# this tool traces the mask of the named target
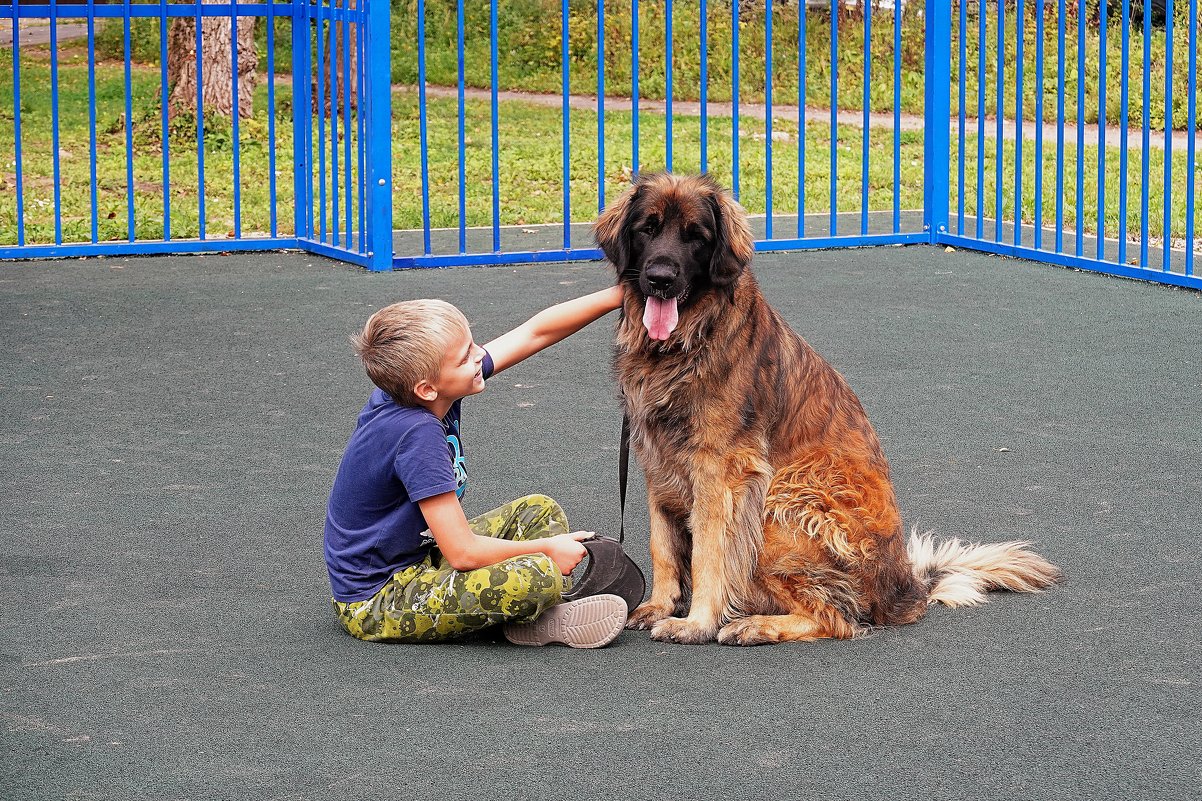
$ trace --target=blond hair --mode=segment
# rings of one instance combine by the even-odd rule
[[[369,318],[362,332],[351,337],[355,351],[363,363],[369,379],[399,404],[411,406],[419,405],[413,389],[420,381],[435,381],[440,373],[443,359],[458,337],[469,329],[467,320],[456,307],[445,301],[434,299],[420,299],[395,303],[379,310]]]

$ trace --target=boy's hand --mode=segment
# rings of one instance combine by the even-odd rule
[[[587,553],[585,548],[579,541],[595,536],[595,532],[583,531],[578,531],[554,536],[547,539],[543,548],[543,552],[552,559],[560,570],[562,574],[567,575],[581,562]]]

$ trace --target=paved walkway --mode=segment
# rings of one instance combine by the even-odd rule
[[[19,24],[20,38],[21,47],[50,44],[50,23],[48,19],[22,19]],[[58,23],[57,36],[59,42],[86,37],[88,28],[86,22],[70,21]],[[0,20],[0,46],[11,46],[13,39],[11,19]]]

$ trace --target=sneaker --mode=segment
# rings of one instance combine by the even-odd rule
[[[627,603],[619,596],[610,594],[601,594],[560,603],[549,608],[534,621],[520,624],[514,623],[505,624],[503,630],[505,638],[513,644],[539,646],[551,643],[559,643],[575,648],[598,648],[609,644],[623,631],[628,615]]]

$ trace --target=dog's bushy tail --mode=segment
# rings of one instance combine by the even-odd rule
[[[1032,543],[1025,541],[1012,541],[989,544],[963,543],[957,538],[948,539],[937,545],[931,532],[920,534],[916,530],[911,533],[908,543],[908,552],[916,578],[928,587],[928,603],[942,603],[950,607],[972,606],[987,602],[987,591],[1004,590],[1019,592],[1040,592],[1062,579],[1060,569],[1028,548]]]

